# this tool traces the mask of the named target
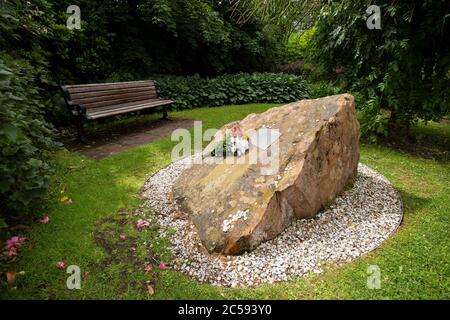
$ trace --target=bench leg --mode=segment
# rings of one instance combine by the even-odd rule
[[[89,144],[89,142],[86,137],[85,134],[83,121],[81,117],[76,117],[76,123],[75,123],[77,128],[78,136],[79,141],[83,143],[84,144]]]
[[[167,108],[163,108],[163,115],[162,119],[167,120],[168,119],[168,115]]]

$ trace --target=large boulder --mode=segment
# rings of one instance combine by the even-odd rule
[[[173,195],[183,211],[189,214],[197,229],[202,242],[208,251],[223,254],[237,254],[254,249],[257,245],[280,234],[296,218],[311,218],[322,208],[328,206],[343,189],[356,177],[359,158],[359,147],[360,127],[356,117],[354,97],[348,94],[344,94],[312,100],[305,100],[270,109],[262,114],[251,114],[243,120],[226,126],[220,130],[206,150],[204,163],[193,165],[182,173],[175,184]],[[250,134],[253,138],[264,130],[277,129],[281,135],[275,134],[268,143],[256,144],[250,138],[249,150],[238,159],[239,163],[230,163],[231,155],[221,162],[208,157],[212,149],[219,144],[227,130],[237,128],[245,135]],[[250,161],[250,153],[256,150],[265,151],[272,159],[272,164]],[[274,155],[277,159],[273,167]]]

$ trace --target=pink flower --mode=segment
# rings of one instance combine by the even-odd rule
[[[168,268],[166,264],[162,262],[161,262],[159,266],[159,269],[162,270],[162,271],[167,269]]]
[[[136,225],[136,228],[140,230],[142,230],[144,228],[149,226],[149,222],[145,220],[141,219],[139,219]]]
[[[46,215],[42,217],[41,217],[38,222],[40,224],[45,224],[49,223],[49,217],[50,216]]]
[[[120,236],[119,234],[119,239],[123,241],[124,241],[128,239],[127,235],[123,234],[121,234]]]
[[[10,257],[14,257],[17,256],[17,251],[16,247],[11,247],[8,252],[8,256]]]
[[[14,247],[15,248],[17,249],[21,247],[26,238],[15,236],[13,236],[13,237],[7,240],[6,243],[6,249],[8,250]]]
[[[56,263],[56,267],[59,269],[65,269],[65,262],[61,261]]]
[[[27,238],[17,236],[13,236],[5,242],[5,246],[7,251],[8,251],[8,256],[11,258],[16,257],[18,254],[18,250],[23,244],[26,239]]]
[[[147,265],[144,270],[145,270],[146,273],[150,273],[154,270],[153,269],[152,265]]]

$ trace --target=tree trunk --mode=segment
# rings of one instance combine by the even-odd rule
[[[393,110],[392,109],[388,124],[388,136],[391,138],[398,140],[405,140],[409,142],[414,142],[414,136],[411,131],[410,128],[410,122],[398,116],[397,111]]]

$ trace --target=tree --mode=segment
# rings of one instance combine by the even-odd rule
[[[341,65],[345,71],[344,76],[347,88],[360,93],[359,102],[362,106],[368,119],[363,124],[363,130],[369,131],[398,133],[398,130],[408,130],[411,123],[418,119],[431,120],[438,120],[449,112],[450,69],[449,14],[449,2],[444,0],[422,1],[397,1],[381,0],[376,2],[381,10],[381,30],[369,29],[366,24],[367,16],[366,12],[368,5],[366,0],[347,0],[345,1],[330,1],[322,8],[317,24],[317,29],[312,42],[316,47],[316,58],[331,71]],[[383,108],[390,112],[389,123],[380,114]]]
[[[252,19],[259,19],[265,26],[269,26],[275,27],[276,31],[280,32],[286,42],[292,32],[305,30],[311,27],[323,1],[319,0],[235,0],[231,0],[233,11],[233,15],[237,17],[239,22],[244,23]]]
[[[197,0],[81,0],[77,2],[81,9],[81,30],[74,31],[68,44],[68,51],[62,60],[55,56],[56,66],[64,66],[79,81],[103,80],[112,76],[134,78],[145,77],[153,73],[180,75],[195,74],[206,76],[228,73],[263,71],[271,67],[279,49],[279,38],[263,32],[263,25],[254,20],[240,23],[232,16],[230,5],[227,1]],[[55,14],[63,14],[70,3],[66,1],[47,0],[52,3]],[[66,73],[62,72],[63,77],[67,77]]]

